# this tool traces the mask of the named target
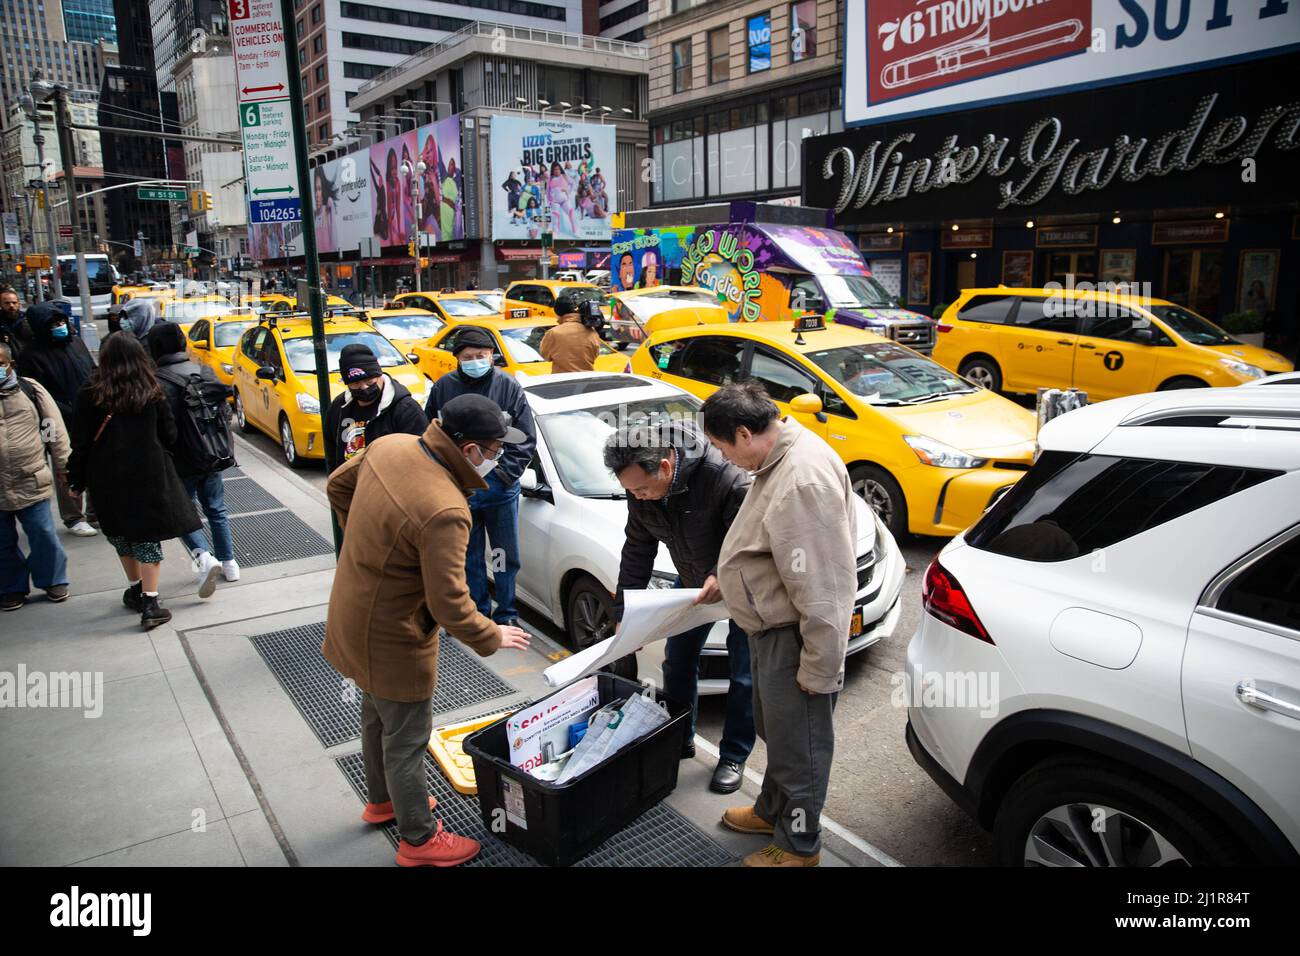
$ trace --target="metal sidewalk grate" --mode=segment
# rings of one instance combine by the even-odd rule
[[[573,865],[577,867],[716,867],[731,864],[736,858],[669,805],[660,802]],[[483,847],[480,853],[467,867],[537,867],[541,865],[529,855],[505,843],[485,828],[480,815],[477,796],[462,796],[449,785],[430,756],[426,754],[424,766],[429,790],[438,799],[435,814],[449,831],[478,840]],[[367,799],[362,754],[358,751],[337,758],[336,763],[363,803]],[[385,834],[395,849],[400,836],[394,823],[384,825]]]
[[[223,478],[228,479],[240,478],[247,477],[240,467],[232,467],[222,472]]]
[[[225,500],[228,512],[232,515],[243,514],[285,508],[282,503],[251,479],[247,478],[224,480]]]
[[[326,748],[360,737],[360,697],[326,661],[321,651],[325,630],[323,622],[252,636],[254,646],[285,689],[304,718]],[[440,643],[437,686],[432,706],[436,726],[441,715],[480,703],[506,697],[518,697],[518,689],[501,679],[474,658],[473,653],[450,637],[444,637]],[[483,714],[491,713],[505,706],[483,710]]]
[[[231,515],[230,522],[237,560],[242,567],[250,567],[324,555],[333,555],[333,545],[289,510],[253,515]]]

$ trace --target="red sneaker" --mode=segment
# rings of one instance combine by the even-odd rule
[[[384,824],[395,820],[395,812],[392,800],[381,803],[367,803],[362,814],[362,821],[371,824]],[[429,800],[430,811],[436,808],[436,798],[430,795]]]
[[[395,862],[400,866],[409,867],[424,866],[447,867],[459,865],[472,859],[480,852],[481,846],[479,842],[473,839],[452,834],[444,830],[441,819],[438,819],[435,833],[423,845],[413,846],[403,839],[400,840]]]

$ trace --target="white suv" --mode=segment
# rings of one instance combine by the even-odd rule
[[[925,575],[922,620],[907,649],[908,745],[917,762],[993,836],[1003,864],[1062,866],[1300,864],[1300,394],[1289,388],[1222,388],[1129,396],[1071,412],[1042,427],[1040,459],[975,525],[944,548]]]

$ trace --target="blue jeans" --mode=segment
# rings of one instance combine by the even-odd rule
[[[730,670],[730,678],[722,736],[719,746],[720,759],[744,764],[754,746],[756,733],[754,717],[753,688],[748,637],[734,621],[730,621],[727,642]],[[698,707],[698,679],[702,651],[713,624],[707,624],[667,639],[663,667],[664,692],[670,698],[691,705],[691,722],[690,733],[693,738]]]
[[[474,494],[469,500],[472,522],[466,558],[466,578],[471,595],[480,613],[501,624],[519,617],[515,602],[515,582],[520,566],[518,531],[519,487],[517,481],[506,487],[489,475],[487,480],[489,487]],[[489,560],[493,562],[494,579],[497,607],[494,615],[491,611],[485,550],[489,543],[492,550]]]
[[[184,485],[191,498],[196,498],[201,509],[207,518],[212,537],[213,551],[218,561],[234,560],[235,555],[229,524],[229,518],[224,499],[224,483],[220,472],[211,472],[205,475],[183,478]],[[208,551],[208,543],[201,529],[182,536],[182,540],[192,555],[199,551]]]
[[[0,511],[0,593],[25,594],[29,592],[29,581],[39,589],[46,590],[57,585],[68,585],[66,554],[55,530],[50,500],[45,500],[16,511]],[[30,554],[25,556],[19,548],[17,526],[20,521],[27,536]]]

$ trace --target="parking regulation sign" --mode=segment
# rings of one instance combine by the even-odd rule
[[[284,29],[278,0],[228,0],[236,73],[250,224],[301,221],[301,201],[295,164],[295,147],[290,100],[287,96],[288,82]]]

